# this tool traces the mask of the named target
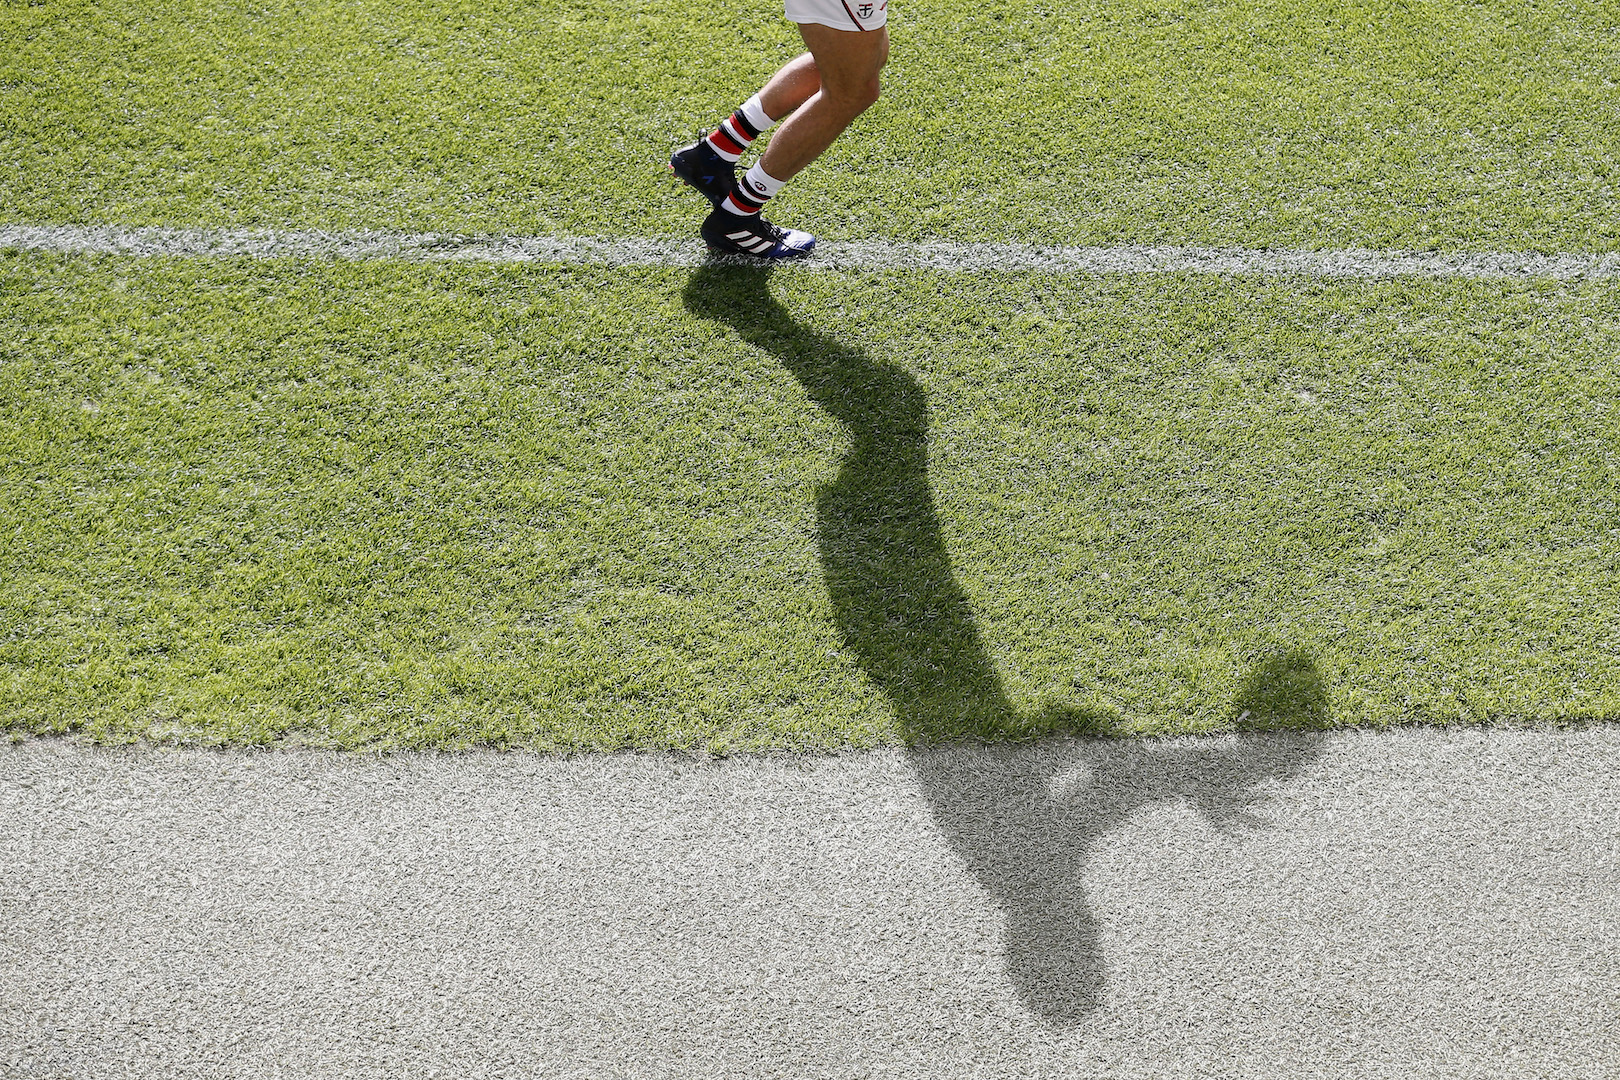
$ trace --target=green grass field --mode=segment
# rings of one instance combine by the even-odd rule
[[[126,740],[386,747],[684,748],[722,752],[1073,731],[1132,735],[1282,726],[1620,719],[1620,283],[1245,277],[456,265],[304,259],[79,257],[0,251],[0,730]],[[897,2],[888,96],[772,206],[772,215],[830,238],[1614,252],[1620,30],[1605,5],[1383,4],[1002,6]],[[388,5],[162,5],[13,4],[0,12],[0,224],[102,223],[671,237],[693,235],[702,203],[664,178],[667,151],[720,118],[793,51],[792,30],[772,4]]]
[[[1152,241],[1270,245],[1613,250],[1620,241],[1616,183],[1620,178],[1620,27],[1612,3],[1224,2],[1158,0],[1065,4],[1013,0],[990,8],[941,0],[896,0],[887,96],[786,198],[796,222],[830,236],[1097,242]],[[667,151],[717,122],[802,46],[774,0],[511,3],[268,0],[249,4],[49,1],[0,7],[0,187],[8,220],[593,234],[624,227],[655,236],[692,233],[693,196],[664,182]]]

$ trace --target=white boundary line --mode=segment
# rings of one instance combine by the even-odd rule
[[[1175,273],[1281,275],[1331,278],[1620,279],[1620,253],[1434,252],[1358,249],[1316,250],[1217,248],[1186,246],[1053,246],[981,243],[914,243],[869,241],[822,244],[805,268],[846,271],[923,269],[947,272],[1018,271],[1093,274],[1164,274]],[[0,248],[61,254],[118,254],[136,256],[375,259],[433,262],[537,263],[566,265],[684,267],[709,260],[698,239],[650,238],[607,240],[586,237],[464,236],[427,233],[302,231],[59,225],[0,225]]]

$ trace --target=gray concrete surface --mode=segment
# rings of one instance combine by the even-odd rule
[[[1620,726],[1562,731],[1407,731],[1132,743],[1056,741],[1014,748],[696,761],[673,757],[396,756],[91,749],[47,741],[0,749],[0,1077],[203,1077],[1617,1077],[1620,1066]]]

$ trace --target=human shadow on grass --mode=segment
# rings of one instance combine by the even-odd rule
[[[797,321],[769,292],[770,270],[715,262],[696,269],[683,291],[689,312],[733,327],[743,341],[778,358],[814,401],[848,429],[851,445],[836,478],[817,492],[817,544],[834,615],[846,646],[893,707],[919,787],[950,846],[1006,915],[1004,958],[1008,977],[1025,1007],[1054,1024],[1077,1023],[1099,1006],[1107,967],[1080,875],[1094,842],[1148,803],[1186,798],[1218,829],[1255,824],[1249,809],[1263,797],[1257,786],[1294,775],[1319,752],[1320,737],[1287,729],[1321,722],[1328,709],[1322,680],[1306,651],[1281,651],[1256,663],[1231,707],[1238,727],[1272,732],[1266,736],[1196,741],[1100,739],[1031,743],[1028,736],[1044,733],[1107,734],[1107,718],[1058,707],[1030,717],[1013,709],[977,628],[966,595],[955,577],[932,496],[927,467],[928,399],[909,373]]]

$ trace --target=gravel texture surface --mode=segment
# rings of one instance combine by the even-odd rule
[[[0,749],[0,1075],[9,1079],[122,1077],[1402,1077],[1613,1077],[1620,1074],[1620,725],[1563,730],[1435,730],[1133,742],[1054,741],[1011,747],[709,761],[670,756],[394,755],[91,749],[45,740]]]
[[[1440,252],[1357,249],[1319,250],[1255,249],[1162,245],[1064,246],[982,243],[824,242],[803,265],[811,269],[856,272],[920,268],[948,272],[1023,271],[1050,273],[1176,273],[1280,275],[1337,278],[1442,277],[1489,279],[1612,279],[1620,276],[1620,253]],[[413,233],[0,224],[0,248],[66,254],[120,254],[136,256],[283,257],[674,267],[714,262],[754,263],[746,258],[713,258],[696,238],[649,237],[608,240],[590,237],[483,236]]]

